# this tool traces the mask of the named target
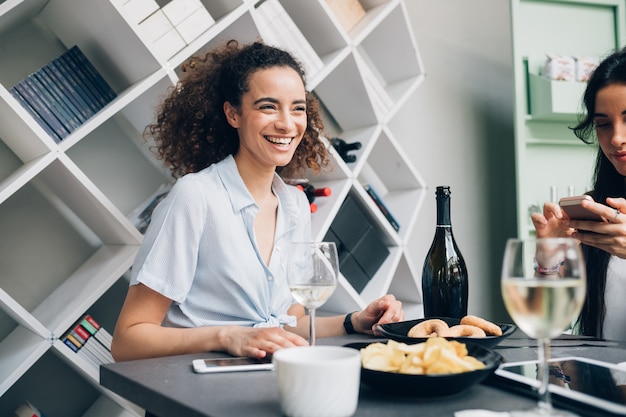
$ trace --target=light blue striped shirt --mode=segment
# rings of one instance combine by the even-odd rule
[[[162,325],[173,327],[191,327],[217,325],[266,326],[295,325],[295,318],[286,314],[289,307],[295,302],[288,288],[285,271],[287,242],[310,240],[310,209],[305,194],[293,186],[286,185],[276,174],[272,186],[279,200],[274,245],[269,267],[263,262],[256,244],[253,225],[258,208],[240,176],[233,157],[229,157],[197,173],[185,175],[176,182],[167,196],[153,212],[152,219],[132,268],[131,285],[142,283],[173,301]]]

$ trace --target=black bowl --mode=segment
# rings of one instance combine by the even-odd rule
[[[417,397],[439,397],[457,394],[484,380],[502,363],[503,359],[501,355],[480,345],[470,343],[466,343],[468,354],[485,363],[486,367],[480,370],[452,374],[420,375],[404,374],[367,369],[362,367],[361,372],[361,382],[365,385],[378,392],[391,395]],[[344,346],[360,350],[371,343],[352,343]]]
[[[409,337],[407,334],[412,327],[423,321],[435,318],[441,319],[450,326],[459,325],[460,319],[444,317],[432,317],[407,321],[377,325],[377,329],[384,337],[408,344],[414,344],[426,341],[429,338],[421,337]],[[517,329],[516,325],[510,324],[497,324],[502,330],[502,336],[472,337],[447,337],[448,340],[456,340],[463,343],[468,343],[477,344],[487,348],[493,348]]]

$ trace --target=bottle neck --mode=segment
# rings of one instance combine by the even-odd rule
[[[449,196],[437,196],[437,227],[451,227],[450,206],[450,200]]]

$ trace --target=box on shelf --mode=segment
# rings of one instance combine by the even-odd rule
[[[153,43],[163,36],[169,31],[173,29],[173,25],[162,10],[157,10],[152,14],[141,22],[138,25],[141,31],[147,38],[149,42]]]
[[[529,74],[530,113],[533,118],[548,120],[570,120],[575,121],[579,112],[581,111],[581,102],[586,86],[586,82],[564,81],[560,81],[550,80],[544,77],[534,74]]]
[[[175,54],[186,46],[186,44],[184,40],[175,28],[172,28],[152,44],[154,52],[159,56],[164,59],[169,59]]]
[[[174,26],[176,26],[183,22],[184,20],[199,9],[203,9],[206,10],[200,0],[171,0],[166,4],[162,6],[162,10],[167,17]]]
[[[350,31],[366,14],[366,12],[361,4],[358,0],[326,0],[326,2],[339,22],[346,31]]]
[[[121,13],[131,22],[137,24],[144,20],[160,8],[155,0],[129,0],[121,5]]]
[[[203,7],[198,9],[184,19],[183,21],[176,25],[176,29],[184,40],[185,42],[190,43],[200,35],[210,28],[215,22],[215,21],[208,11]]]

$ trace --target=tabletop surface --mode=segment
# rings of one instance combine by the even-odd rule
[[[100,381],[101,385],[161,417],[177,416],[195,417],[280,416],[277,385],[273,371],[263,371],[213,374],[195,374],[191,365],[193,359],[225,356],[214,352],[123,362],[104,365],[100,367]],[[535,403],[535,399],[492,384],[482,383],[453,396],[438,398],[408,398],[379,394],[362,385],[360,391],[358,407],[355,416],[415,416],[417,411],[421,417],[438,416],[453,416],[456,411],[468,409],[486,409],[494,411],[504,411],[519,408],[529,408]],[[565,336],[552,342],[551,357],[580,356],[615,363],[626,361],[626,345],[614,342],[607,342]],[[536,342],[517,331],[494,349],[509,362],[537,359]],[[339,345],[356,342],[382,340],[362,335],[351,335],[337,338],[318,339],[318,344]],[[581,415],[597,415],[592,412],[586,412]]]

